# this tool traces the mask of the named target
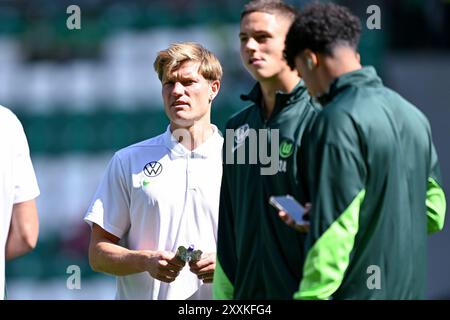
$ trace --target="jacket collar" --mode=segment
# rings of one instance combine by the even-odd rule
[[[280,109],[287,105],[299,100],[306,90],[306,88],[303,80],[300,80],[298,84],[294,88],[290,93],[286,93],[279,91],[276,92],[275,104],[274,113],[275,113],[277,109]],[[261,88],[259,83],[256,83],[248,94],[243,94],[240,96],[241,100],[246,101],[251,101],[256,105],[261,108],[262,94]]]
[[[339,77],[334,80],[331,84],[328,92],[317,98],[318,102],[323,106],[331,102],[331,100],[347,87],[354,86],[375,86],[382,85],[382,80],[378,76],[375,70],[372,66],[367,66],[355,71],[350,72],[346,73]]]

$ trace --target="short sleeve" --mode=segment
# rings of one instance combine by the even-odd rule
[[[11,138],[14,139],[13,150],[14,153],[13,158],[13,172],[14,194],[13,202],[14,204],[34,199],[40,194],[34,169],[31,161],[28,143],[24,130],[19,120],[14,116],[13,134]]]
[[[94,222],[106,231],[120,238],[127,232],[130,226],[130,217],[129,213],[130,203],[130,196],[121,160],[117,154],[116,154],[109,163],[102,179],[84,219],[91,227]]]

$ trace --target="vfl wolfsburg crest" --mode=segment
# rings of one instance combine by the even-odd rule
[[[280,144],[280,148],[279,153],[281,158],[287,158],[293,153],[294,147],[293,143],[289,141],[285,140]]]

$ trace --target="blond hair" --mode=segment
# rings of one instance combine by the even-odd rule
[[[199,62],[200,64],[198,71],[208,81],[221,80],[223,74],[221,65],[217,57],[211,52],[199,44],[192,42],[182,42],[180,43],[173,43],[166,49],[159,52],[154,62],[154,68],[158,75],[158,78],[162,81],[165,75],[178,69],[182,63],[188,61]]]

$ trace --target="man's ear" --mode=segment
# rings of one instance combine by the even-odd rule
[[[209,98],[210,102],[215,98],[218,93],[220,89],[220,82],[219,80],[215,80],[211,82],[210,87],[210,94]]]
[[[314,69],[318,66],[318,55],[309,49],[305,49],[303,56],[305,60],[307,66],[310,71]]]

